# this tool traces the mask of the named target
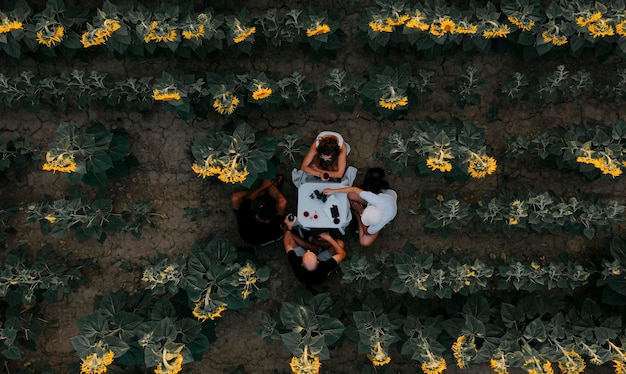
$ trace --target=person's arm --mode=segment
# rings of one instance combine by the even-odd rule
[[[348,194],[353,193],[357,195],[364,191],[361,188],[353,186],[348,186],[350,187],[331,188],[327,188],[323,190],[323,194],[330,195],[336,193],[346,193]]]
[[[273,200],[275,201],[276,205],[276,207],[277,215],[284,216],[286,208],[287,208],[287,201],[283,194],[278,189],[276,185],[271,185],[268,189],[268,193]]]
[[[327,174],[328,172],[330,178],[342,178],[345,172],[347,165],[347,152],[345,144],[343,144],[339,154],[338,156],[337,165],[337,170],[335,171],[327,171]]]
[[[328,250],[332,255],[332,257],[338,264],[344,260],[346,256],[346,253],[344,249],[344,241],[336,240],[326,232],[320,234],[319,237],[329,243],[332,247]]]
[[[300,169],[306,173],[317,177],[321,177],[321,171],[316,167],[312,164],[314,159],[317,155],[317,149],[316,144],[314,141],[309,150],[302,161]]]
[[[267,189],[271,186],[272,186],[272,180],[270,179],[264,179],[259,186],[255,189],[250,191],[250,192],[246,197],[250,199],[251,200],[253,200],[257,198],[261,192]]]
[[[284,225],[285,229],[283,243],[284,241],[285,251],[288,252],[294,249],[299,246],[305,249],[314,251],[318,249],[318,247],[302,238],[300,236],[293,232],[293,228],[295,225],[297,219],[294,219],[294,221],[289,221],[287,216],[284,221]]]

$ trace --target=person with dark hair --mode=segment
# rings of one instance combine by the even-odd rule
[[[283,235],[281,227],[287,203],[286,197],[279,190],[283,177],[279,175],[276,180],[266,179],[262,180],[261,184],[255,189],[236,192],[231,195],[231,203],[237,220],[239,233],[242,239],[249,244],[263,246],[279,240]]]
[[[350,151],[350,147],[339,133],[328,131],[322,131],[317,136],[314,142],[310,147],[301,164],[300,170],[294,169],[292,173],[292,179],[296,187],[306,181],[319,178],[324,181],[332,180],[338,182],[345,178],[347,184],[351,185],[356,175],[356,168],[347,166],[347,156]]]
[[[378,194],[385,190],[389,189],[390,187],[389,183],[385,179],[385,173],[383,169],[379,167],[375,167],[369,169],[366,174],[363,182],[360,187],[365,191],[369,191]]]
[[[345,243],[340,239],[335,239],[327,232],[319,234],[318,240],[326,245],[327,249],[318,247],[317,245],[307,241],[296,234],[293,230],[296,219],[290,221],[287,216],[284,222],[285,230],[283,241],[289,264],[292,267],[294,274],[299,281],[306,285],[315,285],[323,283],[328,277],[331,272],[346,258]]]

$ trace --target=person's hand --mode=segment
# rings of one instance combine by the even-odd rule
[[[331,241],[329,240],[334,240],[329,234],[328,232],[324,232],[319,234],[319,239],[329,242]]]
[[[291,231],[295,224],[297,220],[297,217],[291,213],[290,213],[286,215],[284,221],[285,227],[287,227],[287,229]],[[293,217],[293,219],[291,222],[288,218]]]
[[[324,194],[326,195],[330,195],[334,193],[335,193],[335,189],[329,188],[325,188],[323,191]]]

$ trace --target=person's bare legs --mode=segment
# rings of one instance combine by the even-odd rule
[[[379,235],[380,231],[374,234],[370,234],[366,231],[368,227],[363,224],[361,220],[361,215],[363,211],[363,206],[359,206],[359,204],[355,202],[354,205],[351,201],[351,204],[354,208],[358,226],[359,238],[359,242],[362,247],[367,247],[371,246]]]
[[[361,198],[359,194],[354,192],[349,192],[348,194],[348,198],[350,202],[357,202],[363,206],[364,207],[368,206],[367,205],[367,201],[362,198]]]

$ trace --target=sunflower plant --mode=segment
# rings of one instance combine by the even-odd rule
[[[173,272],[172,267],[183,274],[183,279],[175,282],[177,287],[186,291],[189,306],[192,310],[192,315],[200,321],[213,320],[222,316],[223,312],[227,310],[239,310],[247,307],[251,298],[263,298],[268,296],[268,290],[262,287],[262,283],[269,279],[269,268],[265,267],[259,268],[251,261],[240,259],[236,249],[230,241],[220,237],[215,237],[210,239],[202,240],[195,243],[186,262],[186,271],[180,263],[173,262],[165,268],[158,267],[159,273],[155,276],[147,278],[144,271],[144,280],[149,288],[154,289],[154,285],[168,284],[171,292]]]
[[[111,54],[120,56],[126,53],[132,42],[131,31],[129,27],[123,20],[124,16],[132,10],[132,6],[126,5],[115,5],[107,0],[102,4],[102,9],[98,9],[93,16],[91,22],[86,22],[86,30],[83,31],[80,37],[80,41],[83,48],[87,49],[95,46],[102,46],[105,50]]]
[[[356,254],[348,260],[341,263],[342,276],[341,283],[347,284],[356,291],[361,293],[365,290],[381,288],[383,275],[379,267],[379,262],[371,259],[365,256],[360,256]]]
[[[498,270],[500,279],[498,283],[498,288],[503,289],[509,289],[522,290],[530,292],[541,290],[551,290],[556,288],[561,289],[571,295],[575,289],[588,284],[589,278],[592,273],[590,269],[586,269],[581,265],[570,260],[566,260],[563,255],[561,259],[556,261],[546,262],[539,259],[528,262],[515,261],[499,266]]]
[[[13,249],[9,251],[0,269],[0,335],[2,339],[0,346],[0,353],[5,359],[14,360],[21,359],[21,348],[35,349],[35,340],[43,330],[39,315],[41,301],[53,302],[58,299],[59,294],[68,294],[76,290],[84,282],[82,268],[92,264],[92,259],[85,259],[78,261],[71,261],[71,253],[67,253],[62,256],[57,255],[51,245],[47,244],[37,250],[34,258],[29,258],[26,254],[29,250],[22,246]]]
[[[239,183],[248,187],[252,186],[262,173],[273,173],[273,165],[270,161],[274,155],[278,141],[271,137],[258,133],[254,133],[251,127],[243,121],[231,132],[227,132],[215,126],[209,132],[208,136],[195,140],[191,146],[191,151],[194,158],[193,171],[203,178],[215,176],[222,182],[235,184]]]
[[[255,42],[255,35],[257,30],[253,20],[246,8],[242,8],[237,15],[229,16],[225,16],[225,23],[228,29],[226,40],[228,45],[237,47],[237,51],[250,55]]]
[[[301,109],[306,109],[311,107],[314,102],[316,93],[314,84],[306,81],[306,77],[298,72],[294,72],[289,76],[278,80],[277,83],[279,89],[279,93],[285,105],[290,108]]]
[[[333,103],[333,108],[336,114],[343,111],[353,111],[357,103],[361,88],[367,80],[364,78],[358,78],[350,74],[343,70],[337,69],[332,69],[327,75],[325,79],[325,85],[321,90],[322,97],[327,101]]]
[[[450,234],[450,230],[456,230],[461,229],[467,226],[475,214],[474,209],[468,204],[462,202],[453,195],[446,197],[440,196],[437,198],[425,197],[422,205],[429,213],[424,224],[425,233],[437,233],[445,237]]]
[[[370,77],[361,90],[363,97],[363,107],[388,119],[396,119],[400,112],[407,111],[409,102],[409,87],[415,84],[412,76],[411,69],[408,63],[394,68],[389,66],[381,67],[373,67],[369,72]]]
[[[180,16],[180,8],[166,3],[161,3],[154,7],[149,8],[139,3],[136,9],[128,11],[125,17],[134,27],[134,42],[129,46],[129,50],[133,55],[142,56],[146,54],[153,55],[158,48],[174,52],[178,49],[181,39],[178,23]]]
[[[443,374],[447,368],[447,362],[443,355],[446,349],[438,340],[443,331],[442,326],[442,319],[441,315],[434,317],[420,317],[419,312],[421,308],[411,308],[412,310],[402,322],[402,329],[407,338],[402,345],[401,350],[401,354],[413,361],[420,362],[422,371],[427,374]]]
[[[279,141],[277,145],[281,151],[279,154],[279,160],[281,164],[287,164],[293,168],[299,167],[301,163],[301,158],[305,155],[309,148],[304,144],[298,144],[302,138],[301,134],[297,133],[286,133],[283,138]]]
[[[13,9],[0,11],[0,49],[8,56],[15,61],[19,61],[23,58],[22,43],[25,36],[25,27],[27,20],[32,14],[32,10],[26,1],[22,0],[14,3]]]
[[[24,40],[29,48],[33,51],[36,51],[45,57],[56,57],[55,49],[59,47],[58,51],[67,59],[71,59],[75,54],[78,49],[82,48],[80,41],[80,37],[70,28],[74,25],[81,24],[84,20],[80,13],[73,15],[69,15],[65,3],[61,0],[51,0],[46,3],[46,8],[41,12],[33,15],[34,24],[28,24],[28,28]]]
[[[334,316],[337,312],[335,303],[329,294],[323,293],[312,295],[308,290],[298,289],[292,296],[292,301],[286,301],[281,304],[278,321],[271,316],[264,316],[264,322],[257,331],[262,337],[273,339],[281,339],[284,349],[293,355],[290,361],[290,368],[294,374],[310,374],[319,372],[322,360],[330,359],[329,349],[337,343],[344,333],[344,324]]]
[[[465,73],[459,76],[455,77],[453,85],[446,89],[453,97],[458,107],[462,109],[468,106],[479,105],[481,101],[480,94],[476,91],[485,84],[484,80],[478,77],[476,68],[472,66],[468,66],[465,71]]]
[[[214,339],[217,320],[225,310],[237,310],[247,307],[249,300],[254,297],[265,297],[268,290],[261,287],[269,278],[269,268],[257,268],[253,262],[240,256],[232,243],[220,236],[197,241],[192,247],[187,258],[180,255],[171,260],[162,255],[144,269],[142,279],[146,288],[132,295],[125,291],[109,292],[97,299],[92,314],[80,317],[77,321],[80,334],[71,339],[81,363],[82,373],[104,372],[109,366],[125,367],[132,365],[144,365],[149,368],[154,368],[155,373],[178,373],[184,363],[199,361]]]
[[[363,302],[362,309],[352,312],[352,318],[355,324],[349,326],[346,332],[348,338],[358,343],[358,352],[366,355],[374,367],[387,365],[391,360],[389,349],[394,344],[400,341],[399,330],[402,325],[402,315],[395,310],[386,311],[380,299],[371,292]]]
[[[376,0],[377,8],[369,7],[365,9],[365,14],[361,19],[359,26],[360,33],[357,37],[357,41],[367,45],[374,51],[386,50],[388,46],[392,47],[399,46],[401,39],[401,27],[409,18],[407,13],[410,6],[403,1],[385,0]]]
[[[209,106],[213,108],[217,113],[223,116],[229,116],[235,112],[237,108],[243,107],[245,104],[244,94],[238,93],[239,89],[234,74],[228,74],[224,77],[212,72],[207,72],[205,79],[207,83],[202,92],[202,95],[210,98]]]
[[[181,72],[174,72],[171,74],[163,71],[161,78],[155,79],[152,93],[152,97],[154,101],[162,102],[165,109],[174,110],[182,119],[189,119],[193,113],[192,103],[193,97],[199,96],[202,91],[204,84],[203,78],[197,78],[192,74],[185,74]]]
[[[612,259],[606,258],[602,260],[601,276],[596,285],[604,287],[603,298],[603,302],[612,305],[621,305],[623,302],[623,296],[626,292],[623,287],[624,279],[626,272],[626,241],[620,237],[613,237],[609,243],[609,251],[612,256]]]
[[[108,131],[100,122],[93,122],[85,130],[81,130],[78,126],[67,122],[62,122],[56,132],[54,140],[48,145],[48,150],[45,156],[45,162],[41,168],[45,171],[65,173],[72,184],[81,181],[87,184],[97,186],[105,186],[107,178],[121,177],[127,175],[129,165],[127,155],[130,146],[130,142],[126,133],[121,130]]]
[[[208,8],[200,13],[194,14],[187,14],[182,20],[179,25],[181,32],[181,42],[180,46],[188,49],[201,58],[205,58],[212,52],[223,49],[223,46],[226,39],[226,34],[223,29],[224,21],[224,16],[220,14],[216,14],[212,9]],[[184,48],[179,48],[176,54],[180,54]]]
[[[313,59],[318,60],[329,52],[338,50],[341,46],[341,42],[346,36],[339,27],[341,19],[329,16],[327,11],[317,9],[313,7],[309,7],[301,17],[301,31],[296,39],[296,41],[305,46],[310,50],[310,55]]]
[[[511,34],[507,37],[511,40],[522,46],[530,46],[535,42],[534,35],[540,24],[543,20],[544,16],[542,12],[541,4],[533,0],[505,0],[501,2],[500,7],[503,14],[511,25]]]
[[[268,113],[278,108],[282,104],[283,99],[279,91],[280,91],[277,80],[270,77],[264,72],[248,72],[238,75],[237,74],[238,85],[245,88],[247,91],[247,103],[257,105],[263,112]]]

